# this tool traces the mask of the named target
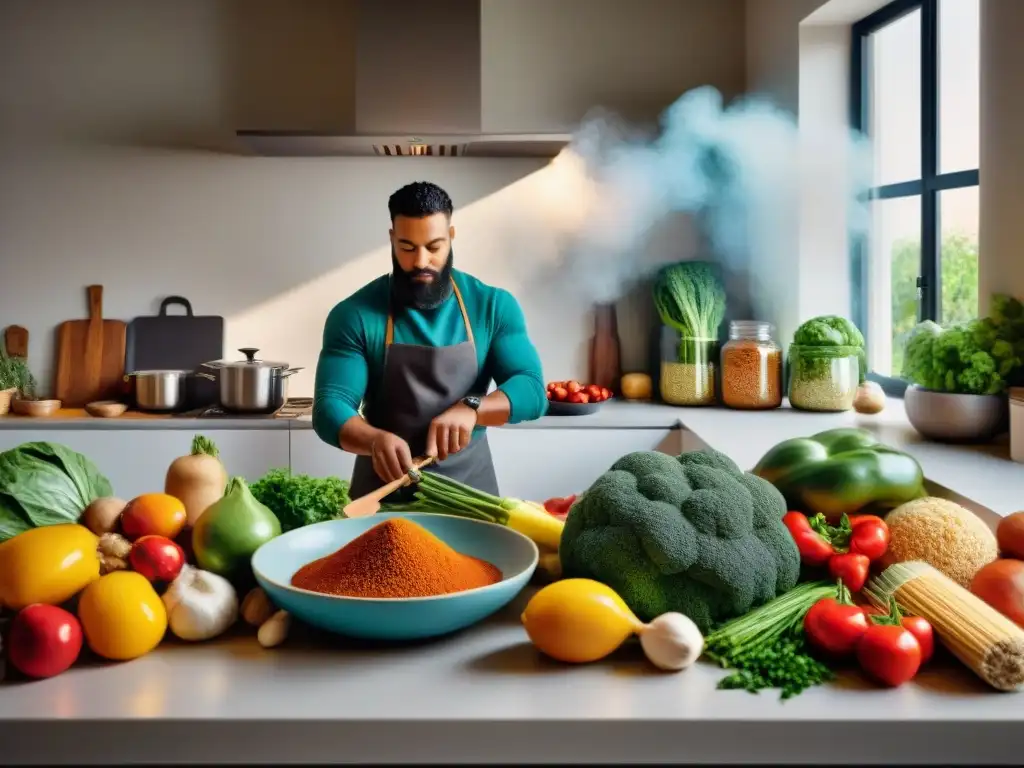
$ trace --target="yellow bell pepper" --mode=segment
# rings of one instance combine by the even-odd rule
[[[26,530],[0,545],[0,605],[16,611],[34,603],[57,605],[68,600],[100,576],[100,560],[97,551],[99,539],[85,527],[77,524],[60,524]]]
[[[125,661],[140,657],[154,649],[161,641],[167,629],[168,619],[166,609],[160,597],[147,579],[138,573],[129,571],[117,571],[105,575],[88,586],[79,598],[78,613],[88,645],[95,654],[110,660]]]

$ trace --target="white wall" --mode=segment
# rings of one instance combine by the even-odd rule
[[[51,376],[54,325],[85,314],[85,285],[99,282],[106,288],[105,315],[125,319],[154,312],[163,296],[181,293],[192,300],[196,312],[227,317],[227,350],[257,345],[265,356],[308,368],[293,380],[292,394],[310,394],[323,319],[334,303],[388,268],[386,195],[405,182],[426,177],[446,187],[456,202],[456,256],[459,267],[517,292],[550,377],[584,374],[589,302],[567,285],[545,281],[545,268],[561,256],[557,219],[568,194],[557,173],[530,160],[285,160],[232,156],[234,128],[259,126],[347,130],[353,119],[352,1],[342,0],[50,0],[1,4],[0,15],[0,326],[19,323],[31,330],[31,365],[45,383]],[[733,94],[742,84],[742,2],[648,2],[671,25],[690,17],[694,27],[679,32],[678,55],[650,54],[646,60],[659,64],[637,87],[640,108],[701,81]],[[565,89],[588,74],[575,66],[577,51],[614,69],[644,47],[643,31],[660,23],[623,24],[632,11],[603,2],[611,14],[586,37],[557,38],[558,50],[539,49],[535,60],[545,65],[530,78],[543,81],[547,67],[560,67],[556,81]],[[650,303],[642,293],[619,308],[625,365],[639,368],[646,360]],[[684,231],[671,228],[636,258],[638,264],[683,258],[692,252]],[[556,0],[551,27],[565,30],[566,8],[580,9],[581,0]],[[547,30],[544,3],[526,3],[533,31]],[[618,93],[626,80],[612,80]],[[549,87],[544,99],[558,99]]]

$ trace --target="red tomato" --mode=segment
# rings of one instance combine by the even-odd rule
[[[863,670],[871,677],[883,685],[896,687],[914,678],[922,662],[922,648],[915,636],[902,626],[888,625],[871,625],[861,638],[856,650],[858,662]]]
[[[858,647],[858,643],[869,627],[868,619],[863,609],[858,606],[841,603],[833,598],[826,598],[815,603],[805,616],[804,623],[805,634],[812,645],[834,656],[841,656],[850,654]]]
[[[569,398],[569,402],[575,404],[585,404],[589,402],[589,397],[585,392],[581,391],[578,391],[570,393]]]
[[[901,626],[913,635],[917,640],[921,648],[921,665],[925,664],[932,657],[934,650],[934,633],[932,625],[923,617],[913,616],[902,617]]]
[[[565,401],[567,398],[569,393],[565,387],[557,386],[552,392],[554,400],[559,401]]]
[[[582,385],[578,382],[574,380],[569,380],[565,385],[566,390],[570,393],[578,392],[582,389]]]
[[[169,582],[174,580],[180,572],[186,561],[185,553],[180,546],[173,541],[163,536],[150,535],[141,537],[133,545],[129,557],[132,568],[151,582]]]
[[[612,394],[610,390],[606,387],[602,387],[602,400],[607,400],[611,398]]]
[[[549,401],[553,399],[553,393],[550,389],[546,392],[546,396]]]
[[[83,642],[82,626],[74,615],[59,607],[42,604],[34,604],[26,607],[16,615],[11,624],[8,637],[8,658],[12,665],[27,676],[35,678],[50,678],[67,670],[78,658]]]
[[[849,540],[849,552],[865,555],[870,561],[875,561],[884,555],[888,548],[890,537],[888,528],[884,521],[877,517],[865,515],[851,521],[852,529]]]
[[[551,382],[547,384],[546,388],[548,392],[554,391],[553,390],[557,387],[558,387],[560,383],[558,382]]]
[[[851,592],[858,592],[862,590],[866,582],[870,567],[870,558],[863,554],[856,554],[851,552],[832,555],[828,562],[828,569],[831,576],[842,581]]]
[[[601,396],[601,389],[599,386],[592,384],[585,386],[585,390],[591,401],[595,402],[600,400]]]

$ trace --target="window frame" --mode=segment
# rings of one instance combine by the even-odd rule
[[[941,307],[941,232],[938,201],[941,191],[980,186],[980,169],[941,173],[939,163],[939,45],[938,0],[895,0],[852,25],[850,103],[851,124],[855,130],[866,135],[870,112],[870,36],[909,13],[921,10],[921,175],[915,180],[872,186],[866,194],[867,201],[919,197],[921,210],[921,262],[918,280],[919,301],[918,320],[938,320]],[[851,247],[852,318],[870,344],[867,292],[869,260],[867,235],[853,236]],[[888,394],[902,396],[909,383],[897,375],[887,376],[868,371],[868,378],[879,383]]]

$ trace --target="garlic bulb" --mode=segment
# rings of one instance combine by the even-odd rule
[[[855,410],[859,413],[869,415],[880,413],[886,407],[886,396],[880,385],[876,382],[870,381],[865,381],[858,389],[856,393],[853,405]]]
[[[701,655],[704,645],[704,639],[700,631],[691,619],[680,613],[671,612],[659,616],[639,631],[640,642],[646,656],[659,669],[670,671],[682,670],[692,665]]]
[[[186,565],[177,578],[173,581],[162,599],[167,610],[169,628],[176,637],[190,641],[208,640],[223,633],[236,622],[239,612],[238,598],[232,584],[221,576]]]

